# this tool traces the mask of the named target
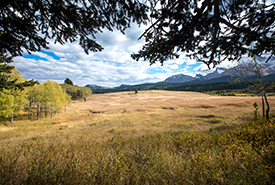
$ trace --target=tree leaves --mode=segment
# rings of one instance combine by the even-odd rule
[[[259,0],[239,1],[211,0],[204,0],[199,3],[195,0],[182,1],[178,0],[176,1],[169,0],[165,1],[161,1],[161,8],[157,5],[160,1],[151,1],[151,14],[156,21],[141,35],[145,37],[146,43],[138,53],[130,55],[137,61],[141,58],[148,61],[152,64],[158,61],[162,63],[168,59],[172,59],[178,55],[178,52],[186,52],[187,56],[200,62],[204,62],[210,68],[220,63],[225,60],[238,60],[245,54],[252,56],[257,56],[269,52],[274,55],[275,47],[275,41],[274,32],[275,25],[274,21],[275,13],[275,4],[268,5],[264,4],[265,2]],[[254,46],[252,50],[250,46]]]
[[[3,84],[2,78],[5,78],[9,83],[13,83],[15,84],[14,88],[10,89],[12,88],[7,89],[5,88],[1,89],[0,94],[0,117],[4,117],[7,118],[12,116],[13,114],[18,113],[22,110],[24,106],[27,102],[26,96],[26,91],[23,91],[19,88],[26,79],[20,77],[21,73],[16,69],[13,67],[11,68],[14,68],[10,71],[10,75],[8,76],[1,74],[0,86],[2,88]],[[9,65],[6,66],[5,63],[3,66],[9,67]]]
[[[58,43],[63,44],[68,41],[73,42],[80,38],[80,44],[86,53],[91,52],[102,51],[102,46],[95,42],[95,34],[105,28],[112,31],[114,27],[122,32],[130,26],[130,22],[134,21],[139,24],[146,23],[147,19],[146,13],[148,9],[146,5],[141,3],[137,0],[126,0],[122,1],[112,0],[107,0],[103,1],[99,0],[85,0],[69,1],[63,0],[57,1],[51,0],[47,1],[27,0],[12,0],[8,1],[0,1],[0,25],[1,29],[0,36],[0,51],[5,53],[9,52],[13,56],[21,55],[24,50],[29,51],[27,52],[39,51],[43,48],[47,49],[48,39],[53,39]]]
[[[44,110],[46,116],[47,114],[51,116],[57,112],[62,108],[71,104],[71,99],[69,95],[62,88],[58,83],[53,81],[47,80],[47,81],[43,83],[30,88],[28,91],[28,98],[30,102],[34,102],[40,107],[40,111]],[[40,112],[37,114],[41,114]]]

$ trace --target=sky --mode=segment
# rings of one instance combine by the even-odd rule
[[[138,40],[139,36],[145,31],[146,27],[134,24],[123,34],[119,31],[115,30],[112,32],[103,29],[103,33],[98,33],[96,36],[96,41],[103,46],[104,50],[101,52],[91,52],[87,55],[77,41],[73,43],[67,43],[63,45],[58,43],[54,44],[54,41],[50,40],[48,45],[50,49],[39,52],[34,52],[31,54],[25,53],[21,56],[15,57],[14,62],[15,67],[21,72],[23,78],[38,80],[40,83],[50,79],[62,84],[66,78],[68,78],[73,81],[74,85],[83,86],[90,84],[108,87],[116,87],[122,84],[126,84],[130,85],[146,83],[153,83],[163,81],[170,76],[178,74],[183,74],[193,76],[200,74],[204,75],[210,72],[205,64],[196,62],[196,61],[186,57],[183,52],[178,59],[166,61],[162,67],[159,62],[150,66],[148,61],[136,61],[132,59],[130,55],[139,51],[145,43],[144,39]],[[216,67],[227,67],[233,64],[230,62],[224,62],[221,64]]]

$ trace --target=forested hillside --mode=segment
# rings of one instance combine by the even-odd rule
[[[221,90],[228,91],[235,90],[241,92],[247,92],[251,93],[254,91],[253,87],[253,83],[247,82],[219,82],[215,83],[196,83],[198,84],[190,83],[159,83],[143,84],[124,87],[113,89],[97,89],[93,90],[93,93],[97,94],[98,93],[102,93],[121,92],[126,91],[145,90],[161,90],[182,91],[191,91],[202,92],[217,91]],[[267,83],[271,85],[274,83],[270,81]],[[268,90],[273,91],[275,91],[275,90],[273,90],[274,87]]]

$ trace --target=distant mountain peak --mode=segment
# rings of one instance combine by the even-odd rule
[[[178,75],[174,75],[170,77],[168,77],[168,78],[164,80],[164,82],[169,83],[183,83],[193,81],[195,78],[188,75],[180,74],[176,74]]]
[[[111,88],[99,86],[91,84],[87,84],[85,87],[92,89],[90,90],[101,89],[111,89]]]
[[[226,68],[225,68],[220,67],[216,68],[215,72],[217,72],[219,74],[224,73],[226,69]]]
[[[131,86],[128,84],[122,84],[119,86],[114,88],[120,88],[127,87]]]
[[[196,74],[195,78],[198,78],[196,79],[203,77],[203,75],[201,74]]]

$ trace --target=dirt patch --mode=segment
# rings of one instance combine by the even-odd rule
[[[171,107],[162,107],[162,109],[173,110],[175,110],[175,108]]]
[[[199,116],[197,117],[204,118],[215,118],[217,116],[213,115],[201,115],[203,116]]]
[[[203,108],[207,109],[211,108],[215,108],[215,106],[207,105],[198,105],[200,106],[196,106],[192,108]]]
[[[89,112],[93,114],[98,114],[103,113],[105,112],[101,111],[89,110]]]
[[[209,115],[204,115],[198,116],[196,117],[203,118],[224,118],[221,116],[216,116],[211,114]]]

